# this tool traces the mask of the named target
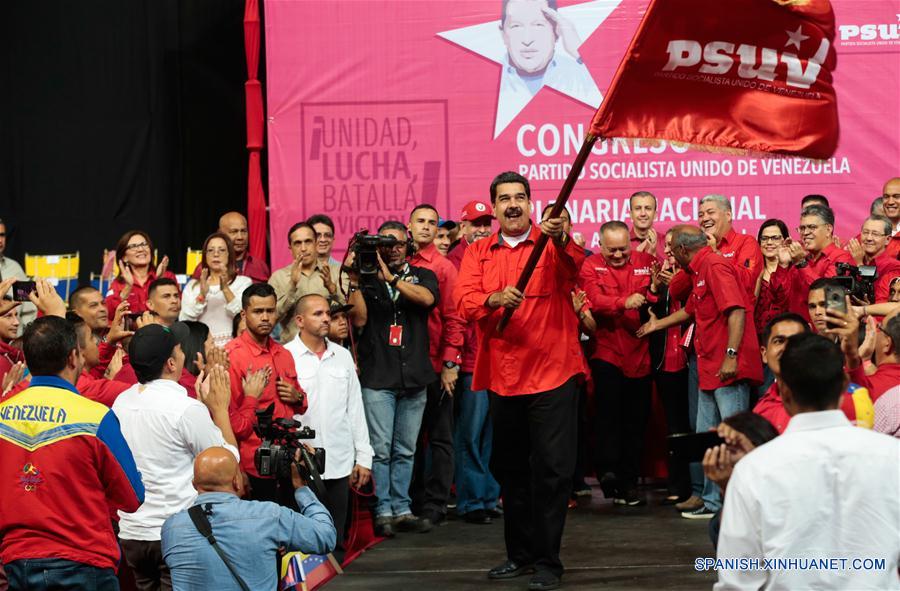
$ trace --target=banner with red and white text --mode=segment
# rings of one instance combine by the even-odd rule
[[[647,7],[648,0],[549,1],[545,0],[350,0],[332,3],[315,0],[266,0],[265,5],[270,223],[273,269],[290,263],[286,232],[292,224],[320,212],[336,221],[336,257],[344,251],[349,237],[362,227],[373,231],[386,219],[406,220],[413,205],[423,202],[434,204],[445,218],[458,219],[461,206],[472,199],[489,200],[489,183],[497,173],[513,169],[530,179],[536,211],[554,199]],[[732,198],[736,229],[753,234],[764,219],[781,218],[792,228],[797,227],[800,197],[811,192],[827,195],[836,213],[838,236],[854,236],[886,179],[900,175],[900,0],[832,0],[836,20],[834,81],[840,124],[840,142],[832,158],[821,162],[787,157],[752,158],[695,151],[676,144],[627,139],[597,142],[568,204],[575,228],[596,248],[600,224],[613,218],[628,221],[628,196],[637,190],[649,190],[659,198],[658,227],[695,221],[697,202],[707,193],[722,193]],[[768,56],[815,54],[817,38],[801,27],[785,30],[776,21],[766,36]],[[702,68],[707,55],[713,68],[729,61],[734,68],[750,68],[751,57],[736,31],[733,39],[723,38],[691,68]],[[709,103],[728,89],[706,83]]]

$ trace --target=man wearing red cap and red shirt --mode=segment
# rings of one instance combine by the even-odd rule
[[[600,229],[601,254],[589,256],[581,268],[579,283],[586,292],[597,328],[594,334],[595,349],[590,364],[594,382],[597,386],[597,456],[598,474],[605,494],[614,498],[616,504],[634,506],[645,503],[636,492],[645,430],[650,410],[651,392],[649,340],[634,336],[642,324],[640,311],[650,300],[651,268],[656,260],[654,254],[632,250],[628,226],[618,220],[603,223]]]
[[[474,200],[467,203],[462,210],[459,224],[460,228],[461,238],[457,244],[451,249],[446,257],[459,269],[467,247],[477,240],[491,235],[493,217],[492,208],[483,202]]]
[[[413,504],[422,516],[436,525],[445,519],[446,509],[454,474],[453,426],[453,398],[459,371],[465,328],[465,324],[457,311],[452,297],[458,274],[456,267],[439,253],[434,243],[439,221],[438,211],[429,204],[419,204],[410,213],[408,228],[417,249],[408,262],[412,265],[432,271],[438,279],[439,304],[431,309],[428,317],[429,355],[435,374],[435,380],[427,389],[427,400],[417,447],[411,493]],[[430,471],[426,472],[425,449],[426,435],[431,454]]]
[[[673,229],[672,252],[681,267],[687,271],[694,282],[686,307],[662,319],[653,318],[638,331],[638,337],[683,323],[693,317],[696,323],[695,343],[699,378],[699,394],[696,432],[701,433],[715,427],[725,418],[748,409],[750,385],[762,383],[762,369],[756,333],[753,329],[751,296],[736,266],[707,246],[707,237],[701,230],[693,226],[681,225]],[[708,519],[721,509],[721,496],[717,486],[711,480],[706,479],[702,496],[704,506],[690,512],[681,513],[683,517],[695,519]]]
[[[529,589],[557,589],[563,569],[559,553],[576,459],[577,415],[576,381],[587,372],[578,337],[578,323],[571,296],[585,252],[562,231],[562,218],[547,219],[538,226],[531,224],[533,210],[528,180],[515,172],[503,172],[491,183],[491,198],[501,231],[467,246],[454,296],[464,317],[477,322],[479,345],[472,388],[490,390],[493,430],[492,469],[501,485],[504,502],[504,532],[508,560],[488,572],[489,579],[507,579],[535,570]],[[541,233],[553,238],[540,257],[524,293],[514,287]],[[515,311],[502,335],[495,330],[506,308]]]

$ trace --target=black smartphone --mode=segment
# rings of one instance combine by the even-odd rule
[[[847,290],[840,286],[827,285],[824,289],[825,303],[826,310],[835,310],[845,314],[848,312],[846,301]],[[829,328],[834,328],[837,326],[833,323],[828,321],[827,326]]]
[[[29,294],[35,291],[36,287],[36,281],[16,281],[12,286],[13,296],[13,300],[17,302],[29,302]]]
[[[675,460],[688,463],[701,461],[707,449],[717,446],[725,442],[715,431],[709,431],[701,433],[686,433],[674,434],[667,437],[668,449],[669,453]]]

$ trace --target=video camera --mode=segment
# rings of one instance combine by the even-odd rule
[[[302,426],[300,422],[290,419],[273,419],[274,403],[264,409],[256,411],[257,425],[253,428],[262,441],[254,456],[254,464],[260,476],[267,477],[290,477],[292,464],[296,455],[296,450],[300,451],[303,462],[297,464],[300,475],[308,482],[318,480],[325,469],[325,449],[315,448],[312,457],[301,441],[315,438],[316,434],[314,430]]]
[[[836,271],[836,276],[833,278],[843,285],[851,297],[857,300],[871,303],[875,303],[875,283],[877,279],[877,272],[875,266],[857,266],[847,263],[839,262],[835,263]]]
[[[391,248],[397,244],[398,240],[392,236],[386,236],[378,234],[369,234],[368,230],[364,229],[354,234],[348,247],[355,255],[352,269],[357,271],[362,275],[376,275],[380,269],[377,257],[377,249],[382,247]]]

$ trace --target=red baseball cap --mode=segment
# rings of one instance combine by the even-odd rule
[[[489,217],[493,218],[492,209],[489,205],[481,201],[474,200],[467,203],[462,209],[460,219],[462,221],[472,221],[479,218],[485,217]]]

